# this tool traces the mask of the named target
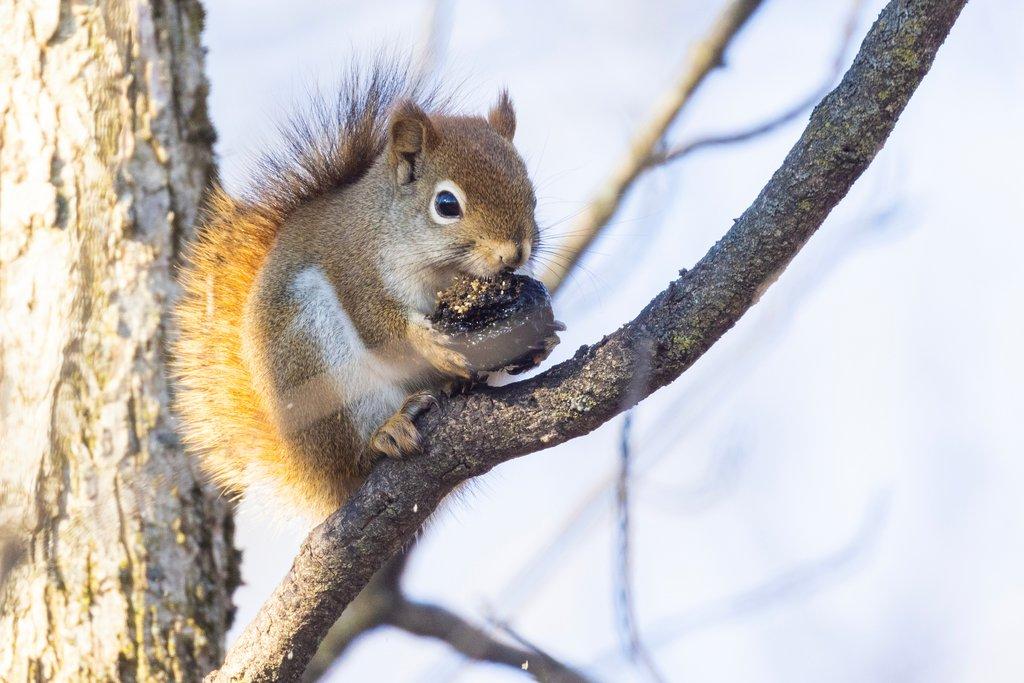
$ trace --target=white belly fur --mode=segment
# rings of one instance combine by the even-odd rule
[[[316,380],[290,393],[288,401],[309,401],[302,396],[313,384],[317,386],[317,414],[322,417],[343,406],[363,439],[368,440],[373,431],[400,407],[406,396],[403,379],[403,369],[384,362],[365,347],[325,273],[318,266],[309,266],[299,273],[293,284],[293,290],[301,309],[293,324],[301,327],[306,336],[314,341],[328,370],[327,377]],[[325,386],[330,387],[335,400],[324,401],[321,394]]]

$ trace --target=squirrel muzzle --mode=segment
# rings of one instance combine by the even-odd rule
[[[478,239],[473,249],[474,262],[482,266],[476,276],[489,277],[507,270],[515,271],[527,263],[531,253],[531,243],[525,240],[521,241],[494,240]]]

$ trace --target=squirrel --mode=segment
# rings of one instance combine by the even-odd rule
[[[505,89],[485,117],[448,114],[392,68],[377,66],[367,78],[353,77],[335,104],[316,99],[310,114],[286,128],[285,156],[265,158],[249,193],[237,200],[215,184],[181,272],[182,295],[174,310],[179,335],[173,348],[177,411],[184,440],[220,488],[234,495],[268,489],[286,509],[321,519],[341,506],[365,478],[378,456],[401,457],[420,451],[422,441],[414,421],[451,383],[472,378],[476,370],[427,319],[438,293],[458,274],[483,278],[528,266],[539,245],[535,194],[525,165],[513,144],[517,116]]]

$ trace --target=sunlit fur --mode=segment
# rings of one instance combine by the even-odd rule
[[[178,381],[175,403],[187,445],[201,455],[203,465],[216,482],[232,495],[242,493],[246,463],[261,463],[271,476],[286,476],[281,459],[274,456],[281,443],[274,427],[268,421],[242,355],[240,332],[245,304],[257,274],[273,243],[282,214],[270,207],[236,202],[216,187],[209,198],[202,230],[188,252],[189,265],[180,275],[184,293],[175,310],[179,336],[173,351],[173,368]]]

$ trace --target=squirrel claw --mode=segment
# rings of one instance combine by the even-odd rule
[[[554,349],[561,341],[557,334],[552,334],[547,337],[539,344],[533,348],[534,353],[533,358],[534,366],[538,365],[548,358]],[[560,328],[555,329],[564,330],[564,325]]]
[[[438,399],[436,395],[429,391],[420,391],[407,397],[402,406],[399,410],[397,414],[403,414],[413,421],[429,409],[438,405]]]
[[[438,403],[436,396],[429,392],[418,392],[409,396],[398,411],[384,422],[372,435],[369,443],[372,450],[393,458],[399,458],[420,452],[422,448],[422,438],[413,420]]]
[[[443,373],[457,377],[463,380],[471,380],[474,374],[467,358],[461,353],[450,348],[444,348],[436,355],[434,363],[435,367],[443,372]]]
[[[411,420],[406,416],[400,413],[396,413],[377,429],[371,437],[369,444],[372,450],[392,458],[400,458],[421,451],[421,445],[419,432]]]

